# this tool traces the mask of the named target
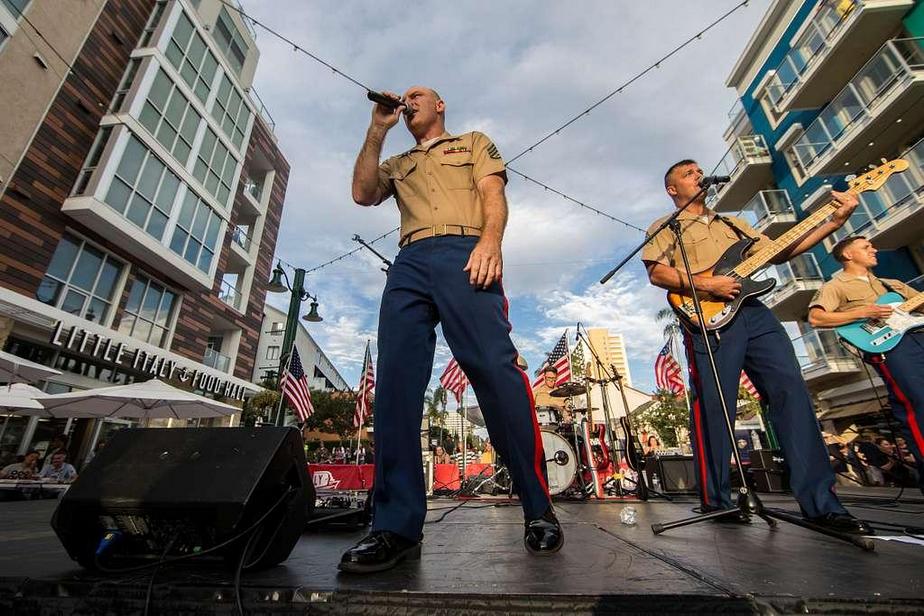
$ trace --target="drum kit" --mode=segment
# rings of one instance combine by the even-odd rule
[[[542,406],[536,408],[537,418],[541,431],[541,438],[545,454],[550,496],[585,498],[601,491],[597,473],[610,467],[609,452],[602,435],[593,430],[592,411],[597,410],[588,406],[575,407],[575,398],[589,393],[585,386],[576,382],[567,382],[549,392],[551,397],[564,399],[562,406]]]

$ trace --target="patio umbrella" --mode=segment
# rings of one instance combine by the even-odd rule
[[[30,414],[36,411],[41,411],[43,406],[34,399],[39,396],[46,396],[44,392],[30,385],[20,383],[16,383],[0,388],[0,413],[6,413],[0,432],[0,442],[5,432],[10,416],[16,414]]]
[[[34,382],[50,376],[62,374],[61,372],[43,365],[27,360],[7,352],[0,351],[0,382],[10,383],[21,382]]]
[[[174,387],[157,379],[121,386],[106,387],[47,396],[37,398],[44,408],[41,412],[44,416],[59,418],[74,417],[91,418],[114,417],[137,419],[172,418],[179,419],[207,418],[229,416],[241,410],[236,407]]]

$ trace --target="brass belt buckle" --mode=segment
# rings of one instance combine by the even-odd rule
[[[434,235],[437,236],[445,236],[449,234],[449,233],[448,229],[449,225],[444,223],[444,224],[440,225],[442,226],[442,232],[438,233],[436,231],[436,227],[434,230]]]

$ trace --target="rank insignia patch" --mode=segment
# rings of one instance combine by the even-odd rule
[[[500,159],[501,156],[496,146],[492,142],[487,150],[490,158],[495,159]]]

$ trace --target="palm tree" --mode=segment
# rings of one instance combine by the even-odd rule
[[[440,444],[443,439],[444,421],[447,414],[446,408],[447,400],[447,390],[441,386],[437,386],[431,393],[429,391],[425,396],[425,402],[426,414],[431,423],[435,423],[440,426]]]
[[[674,311],[670,308],[661,308],[656,314],[656,321],[661,322],[667,321],[663,331],[664,339],[669,339],[680,333],[680,323],[678,318]]]

